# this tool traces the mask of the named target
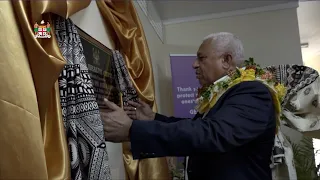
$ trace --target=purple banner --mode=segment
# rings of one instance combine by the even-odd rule
[[[195,105],[195,101],[197,94],[197,90],[199,86],[199,82],[196,78],[195,71],[192,67],[192,65],[196,59],[196,55],[170,55],[171,66],[172,82],[173,93],[174,107],[174,116],[184,118],[192,118],[196,115],[196,110],[194,109]]]

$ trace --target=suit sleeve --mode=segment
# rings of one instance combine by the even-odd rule
[[[169,117],[168,117],[161,114],[156,113],[155,118],[154,120],[163,122],[168,123],[176,122],[182,120],[186,119],[184,118]]]
[[[254,81],[241,83],[235,86],[229,90],[220,109],[212,116],[209,111],[207,118],[200,120],[184,120],[173,123],[165,123],[158,121],[134,121],[131,128],[130,132],[131,148],[134,159],[138,159],[169,156],[187,156],[201,153],[226,152],[250,142],[269,129],[275,130],[274,108],[271,95],[267,87],[259,82]]]

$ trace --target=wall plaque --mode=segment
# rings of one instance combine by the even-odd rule
[[[100,109],[105,109],[106,107],[104,104],[103,99],[106,98],[121,107],[122,103],[121,102],[121,98],[120,93],[116,87],[115,77],[112,68],[112,51],[101,43],[86,33],[78,27],[77,28],[78,32],[80,36],[83,47],[83,51],[86,58],[88,69],[93,85],[94,92]]]

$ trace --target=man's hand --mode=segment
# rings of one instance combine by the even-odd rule
[[[109,110],[101,110],[101,117],[103,122],[104,128],[105,139],[108,141],[115,142],[123,142],[128,141],[130,140],[129,136],[129,132],[132,124],[132,120],[128,116],[122,109],[112,102],[105,99],[104,101]]]
[[[136,120],[154,120],[155,116],[155,114],[152,110],[150,106],[146,103],[142,101],[139,98],[139,102],[136,102],[130,101],[127,103],[131,106],[125,106],[124,109],[129,117]]]

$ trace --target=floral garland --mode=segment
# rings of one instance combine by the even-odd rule
[[[262,69],[259,65],[255,63],[253,58],[248,58],[250,59],[245,61],[245,67],[228,73],[228,75],[220,79],[213,84],[202,88],[198,88],[198,96],[196,100],[196,110],[201,114],[209,113],[208,112],[215,104],[218,100],[228,89],[241,82],[248,81],[259,81],[266,85],[269,89],[272,95],[273,101],[276,109],[277,117],[277,127],[280,125],[281,103],[286,93],[286,89],[285,86],[276,81],[275,76],[270,72]]]

